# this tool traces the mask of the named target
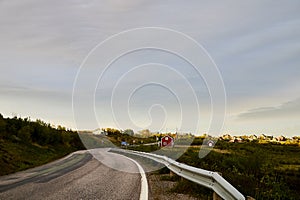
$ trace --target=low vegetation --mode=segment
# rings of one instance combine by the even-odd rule
[[[156,137],[154,136],[149,135],[149,137],[142,137],[138,135],[130,135],[125,132],[126,133],[123,133],[117,129],[107,128],[105,131],[106,134],[111,142],[117,146],[121,146],[121,142],[125,142],[129,145],[139,145],[156,142]]]
[[[200,168],[221,173],[223,177],[243,194],[258,199],[299,199],[300,193],[300,147],[298,142],[274,142],[271,140],[267,142],[261,142],[259,140],[240,142],[231,142],[224,140],[219,140],[211,152],[203,158],[198,158],[199,151],[204,139],[203,137],[194,137],[191,135],[175,139],[175,147],[169,147],[160,149],[155,142],[162,135],[151,135],[148,137],[142,137],[144,133],[141,132],[140,136],[133,135],[131,131],[122,132],[116,129],[105,129],[104,134],[96,135],[89,132],[82,132],[80,136],[86,147],[89,148],[121,146],[122,142],[126,142],[124,148],[142,151],[161,153],[170,157],[178,152],[185,152],[176,161]],[[5,118],[0,114],[0,175],[3,175],[43,164],[63,156],[73,151],[85,148],[82,143],[77,133],[59,126],[55,129],[50,125],[38,120],[34,122],[27,118],[23,119],[15,117],[11,119]],[[174,176],[169,181],[176,181],[176,185],[171,191],[190,194],[196,197],[206,198],[210,199],[212,192],[206,188],[181,178]],[[167,169],[163,168],[159,173],[169,173]]]
[[[0,175],[4,175],[40,165],[52,161],[72,152],[84,148],[77,133],[71,130],[67,130],[63,127],[59,126],[55,128],[48,124],[40,120],[32,121],[28,118],[23,119],[15,117],[13,118],[4,118],[0,113]]]
[[[269,143],[261,144],[257,141],[241,143],[232,143],[224,141],[218,141],[212,151],[205,157],[200,159],[198,155],[200,149],[199,145],[189,147],[187,150],[177,161],[196,167],[213,171],[220,172],[225,179],[246,196],[250,196],[256,199],[276,199],[280,200],[287,199],[299,199],[300,193],[300,147],[296,144],[291,144]],[[179,178],[177,179],[173,177],[172,180],[177,180],[177,186],[171,191],[190,194],[194,196],[203,198],[203,194],[207,194],[208,199],[212,198],[211,191],[192,182]],[[178,147],[168,148],[160,152],[168,156],[177,152]],[[135,148],[141,151],[151,151],[151,147],[148,146],[140,147]],[[198,138],[193,144],[203,144]]]

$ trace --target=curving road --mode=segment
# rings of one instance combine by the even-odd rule
[[[76,152],[62,159],[39,167],[9,175],[0,177],[0,199],[53,199],[57,200],[62,199],[139,199],[147,199],[147,181],[142,173],[128,173],[112,169],[115,168],[121,168],[125,171],[137,171],[142,170],[134,161],[124,156],[107,151],[110,149],[97,149],[92,151],[97,153],[97,158],[103,159],[110,164],[113,168],[108,167],[97,160],[86,151],[82,151]]]

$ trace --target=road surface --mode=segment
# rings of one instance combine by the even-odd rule
[[[110,162],[108,167],[100,162],[88,153],[85,151],[76,152],[63,159],[39,167],[9,175],[0,177],[0,199],[56,199],[54,200],[64,199],[140,199],[141,189],[143,187],[145,193],[145,185],[141,180],[141,173],[129,173],[120,171],[114,169],[122,168],[126,171],[138,171],[139,168],[135,162],[122,155],[108,152],[108,149],[98,149],[92,153],[97,152],[97,157]],[[147,197],[144,193],[144,198]]]

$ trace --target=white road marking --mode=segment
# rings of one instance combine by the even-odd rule
[[[100,149],[91,149],[89,150],[92,155],[97,159],[100,159],[100,161],[109,167],[119,170],[121,169],[115,168],[113,167],[117,167],[112,164],[114,163],[110,163],[106,160],[104,163],[102,159],[106,159],[106,156],[99,158],[100,157],[96,158],[102,153],[105,152],[106,154],[110,153],[111,154],[115,154],[131,161],[138,167],[139,172],[141,175],[141,183],[140,200],[148,200],[148,184],[145,172],[141,165],[136,161],[133,159],[121,154],[110,152],[111,148],[102,148]],[[131,172],[126,170],[123,172]],[[99,154],[95,154],[96,151]],[[111,159],[110,155],[108,158]]]
[[[141,175],[141,187],[140,198],[138,199],[143,200],[148,200],[148,184],[147,180],[146,175],[143,168],[142,167],[138,162],[128,157],[127,158],[136,164],[138,168]]]

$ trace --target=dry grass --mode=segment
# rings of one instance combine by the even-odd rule
[[[167,200],[172,199],[191,200],[197,200],[197,198],[191,196],[186,194],[182,194],[171,192],[171,189],[175,186],[177,182],[171,181],[161,180],[161,176],[163,175],[153,174],[148,174],[147,179],[148,179],[149,189],[149,199],[152,200]]]

